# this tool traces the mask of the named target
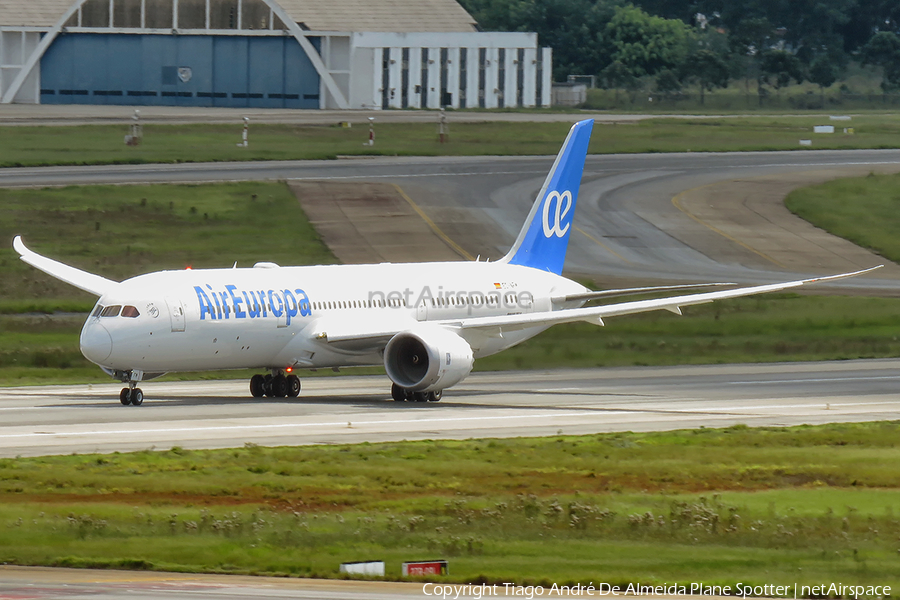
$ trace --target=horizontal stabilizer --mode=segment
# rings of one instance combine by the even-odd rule
[[[20,236],[16,236],[13,241],[13,247],[23,261],[61,281],[98,296],[102,296],[117,285],[118,283],[100,276],[93,274],[42,256],[28,249],[24,244]]]

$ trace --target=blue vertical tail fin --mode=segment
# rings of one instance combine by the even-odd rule
[[[573,125],[532,207],[527,219],[514,244],[502,262],[530,267],[558,274],[562,272],[580,184],[594,120],[588,118]]]

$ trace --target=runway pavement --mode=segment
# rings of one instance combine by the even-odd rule
[[[422,584],[390,582],[295,579],[268,577],[140,572],[0,566],[0,598],[12,600],[193,600],[199,597],[215,600],[277,599],[318,600],[390,600],[425,597]],[[464,594],[461,599],[466,600],[474,596]]]
[[[389,399],[389,380],[377,376],[312,377],[304,379],[301,397],[285,399],[251,399],[246,381],[163,383],[144,382],[145,403],[142,407],[120,406],[117,385],[50,386],[0,389],[0,457],[144,450],[148,449],[237,447],[247,443],[271,446],[416,440],[589,434],[614,431],[645,431],[734,425],[775,426],[896,419],[900,414],[900,359],[864,361],[514,372],[476,374],[446,393],[440,403],[397,403]]]
[[[528,587],[499,584],[482,586],[476,585],[366,581],[324,580],[246,576],[61,569],[0,566],[0,598],[7,600],[194,600],[201,597],[216,600],[285,599],[308,600],[404,600],[409,599],[474,600],[507,598],[524,600],[551,596],[549,586],[543,589],[543,594],[531,593]],[[600,597],[600,593],[580,591],[569,593],[567,589],[561,593],[552,592],[552,598],[571,598]],[[670,600],[689,600],[697,596],[670,595],[652,597]],[[732,597],[704,595],[704,600],[726,600]],[[608,591],[604,597],[613,597]]]

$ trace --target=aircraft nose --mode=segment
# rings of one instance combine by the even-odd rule
[[[101,364],[112,354],[112,340],[110,335],[106,328],[98,323],[88,323],[82,330],[80,340],[80,347],[83,355],[89,360],[97,364]]]

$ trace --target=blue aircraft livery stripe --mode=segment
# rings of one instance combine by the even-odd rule
[[[218,290],[208,284],[204,286],[194,286],[199,305],[200,320],[247,319],[274,317],[279,318],[284,317],[289,327],[292,318],[309,316],[312,312],[311,304],[305,291],[301,289],[263,290],[239,290],[234,284],[228,284]]]
[[[591,119],[578,122],[572,128],[552,170],[545,181],[542,198],[539,205],[532,209],[530,222],[524,237],[508,263],[525,266],[558,274],[562,273],[580,185],[593,124]]]

